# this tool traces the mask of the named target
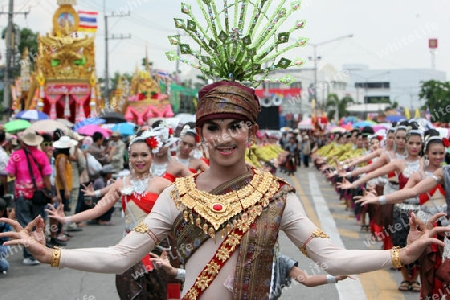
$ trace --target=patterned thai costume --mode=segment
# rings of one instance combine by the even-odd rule
[[[444,295],[449,296],[449,291],[446,287],[445,280],[443,281],[438,274],[442,265],[442,257],[444,253],[444,247],[433,244],[428,246],[422,255],[419,259],[420,267],[421,289],[421,299],[432,299],[433,295]],[[436,187],[426,193],[419,195],[420,209],[417,215],[420,219],[426,223],[431,216],[439,212],[447,212],[446,196],[446,192],[442,184],[438,184]],[[444,216],[436,222],[434,226],[447,226],[449,222]],[[431,172],[421,172],[422,180],[433,175]],[[444,236],[439,234],[438,238],[444,241]]]
[[[151,262],[149,253],[144,258],[121,275],[116,275],[116,285],[120,299],[125,300],[136,300],[165,299],[167,296],[167,287],[169,282],[176,283],[181,283],[170,276],[162,269],[158,269],[154,268]],[[159,196],[157,193],[146,193],[138,194],[133,192],[122,196],[122,208],[125,213],[126,225],[125,229],[126,235],[143,220],[151,211],[155,203]],[[177,257],[175,247],[170,247],[175,245],[171,239],[167,238],[159,245],[172,251],[172,257]],[[171,260],[172,266],[179,267],[179,260]],[[159,255],[160,251],[156,249],[155,253]]]
[[[381,218],[380,222],[384,227],[385,231],[388,227],[393,225],[393,216],[394,204],[387,204],[382,206],[380,210]],[[384,191],[383,195],[387,195],[399,190],[398,178],[396,172],[390,172],[387,176],[387,182],[384,186]],[[392,236],[389,234],[383,234],[383,249],[388,250],[393,247],[392,240]],[[399,159],[403,160],[407,157],[396,152],[395,153],[395,158],[392,158],[389,151],[385,151],[389,159],[389,163],[395,159]]]
[[[405,247],[407,238],[409,231],[409,221],[410,213],[412,212],[416,213],[419,209],[419,200],[415,197],[406,200],[399,204],[395,204],[393,216],[394,228],[392,236],[392,242],[394,246]],[[418,160],[412,161],[405,160],[406,167],[402,172],[398,174],[399,185],[400,189],[404,188],[410,177],[414,172],[420,171],[421,163],[420,159],[416,159]],[[400,229],[397,229],[397,224],[400,224]]]

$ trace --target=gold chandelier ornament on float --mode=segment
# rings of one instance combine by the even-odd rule
[[[200,70],[207,77],[214,80],[220,80],[237,81],[248,86],[256,87],[262,82],[278,82],[290,85],[294,78],[289,75],[280,78],[268,79],[269,72],[295,66],[299,67],[304,64],[304,60],[299,58],[293,60],[283,57],[276,59],[281,55],[297,47],[305,46],[308,39],[301,37],[289,44],[290,34],[305,27],[305,20],[296,20],[287,31],[277,32],[291,14],[300,11],[300,1],[292,1],[286,5],[286,0],[275,1],[271,0],[239,1],[233,1],[223,0],[220,8],[214,0],[197,0],[198,7],[207,26],[202,26],[193,13],[191,5],[185,3],[181,3],[181,12],[189,17],[188,21],[175,17],[175,28],[184,30],[192,39],[200,50],[196,50],[189,44],[182,42],[179,35],[169,36],[170,44],[180,47],[180,55],[175,51],[165,52],[170,61],[178,60]]]

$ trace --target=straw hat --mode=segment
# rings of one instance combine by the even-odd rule
[[[71,137],[66,136],[62,136],[58,141],[54,142],[53,143],[53,147],[61,149],[62,148],[70,148],[77,145],[79,143],[75,140],[69,138]]]
[[[41,144],[43,140],[44,139],[40,136],[35,133],[37,132],[31,131],[27,132],[25,132],[21,138],[21,139],[26,145],[31,146],[37,146]]]
[[[120,133],[118,131],[114,131],[111,135],[111,137],[119,137],[120,135]]]

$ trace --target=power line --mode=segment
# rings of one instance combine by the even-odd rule
[[[129,16],[129,12],[127,15],[123,14],[117,14],[113,12],[109,16],[106,12],[106,0],[103,0],[103,6],[105,25],[104,23],[105,29],[105,105],[109,105],[109,48],[108,50],[109,45],[108,45],[110,40],[120,40],[129,39],[131,38],[131,34],[125,35],[121,34],[121,35],[114,35],[109,36],[108,27],[108,18],[119,17],[119,18],[127,16]],[[113,48],[114,51],[114,49],[117,45]]]

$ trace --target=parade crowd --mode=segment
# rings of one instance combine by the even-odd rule
[[[47,248],[63,247],[71,243],[75,231],[89,230],[87,225],[114,226],[111,217],[115,208],[124,210],[126,221],[124,235],[136,229],[150,212],[160,194],[178,178],[207,171],[210,162],[207,147],[202,147],[194,124],[187,124],[172,128],[162,119],[148,127],[136,129],[136,136],[123,137],[116,131],[107,139],[98,131],[92,137],[80,135],[70,130],[57,130],[51,133],[27,131],[12,135],[0,130],[0,160],[2,184],[0,203],[0,216],[17,220],[23,227],[40,215],[47,222],[45,232]],[[360,225],[361,231],[371,233],[373,242],[383,242],[382,250],[407,246],[410,213],[414,213],[427,224],[437,212],[446,212],[445,189],[441,184],[436,185],[436,176],[446,177],[441,168],[447,155],[445,150],[449,142],[433,129],[425,129],[412,120],[395,124],[386,131],[375,132],[369,127],[343,132],[330,133],[294,130],[275,133],[256,132],[255,139],[248,142],[245,159],[247,166],[274,174],[278,172],[293,176],[300,167],[309,168],[310,161],[334,186],[342,203]],[[116,286],[121,299],[162,299],[179,297],[186,275],[174,236],[170,234],[167,238],[159,242],[157,248],[148,254],[138,263],[116,277]],[[418,260],[399,269],[404,277],[398,290],[420,292],[422,297],[431,296],[445,290],[448,280],[445,258],[449,251],[443,246],[430,245]],[[309,276],[298,267],[298,263],[281,253],[275,253],[270,299],[277,299],[282,293],[280,286],[287,287],[293,278],[309,287],[344,280],[346,275]],[[0,249],[0,270],[6,275],[10,267],[7,260],[8,246],[3,245],[8,239],[2,237]],[[24,247],[23,264],[36,265],[41,263]],[[427,178],[433,178],[430,191],[416,192]],[[14,230],[8,223],[0,222],[0,233]],[[434,222],[434,226],[448,225],[447,217],[441,217]],[[43,191],[45,202],[35,199],[35,191]],[[121,197],[114,193],[115,186],[121,187]],[[205,227],[203,231],[212,237],[211,228]],[[396,191],[403,190],[415,190],[403,195]],[[144,154],[148,146],[152,155]],[[385,197],[399,194],[391,200]],[[134,157],[139,163],[132,163]],[[195,218],[185,214],[185,218]]]

